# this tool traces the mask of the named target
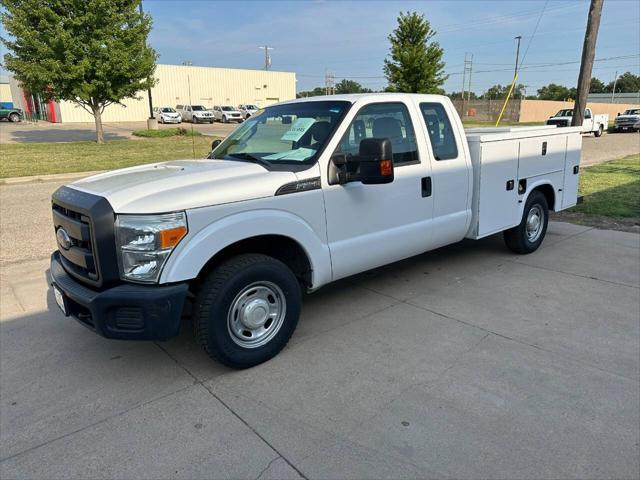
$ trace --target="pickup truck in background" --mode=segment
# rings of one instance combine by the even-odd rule
[[[619,113],[616,117],[614,121],[614,131],[617,132],[630,130],[631,131],[640,131],[640,108],[632,108],[624,111],[621,115]]]
[[[295,330],[301,308],[301,293],[315,291],[330,282],[469,238],[478,239],[502,232],[508,248],[519,254],[533,253],[544,240],[550,211],[561,211],[576,204],[582,139],[579,128],[513,127],[465,130],[451,101],[445,96],[386,93],[305,98],[268,106],[242,123],[224,141],[216,140],[207,159],[172,161],[106,172],[60,187],[52,196],[53,225],[59,249],[52,253],[50,275],[54,296],[61,310],[100,335],[117,339],[164,340],[178,334],[183,316],[192,316],[196,339],[210,356],[234,368],[247,368],[270,359],[284,347]]]
[[[600,137],[608,127],[608,114],[593,114],[591,108],[586,108],[581,133],[594,133],[594,137]],[[571,126],[573,115],[573,109],[562,109],[546,121],[546,125],[554,125],[558,127],[566,127]]]

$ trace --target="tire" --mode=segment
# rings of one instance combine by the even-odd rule
[[[503,232],[503,236],[507,247],[515,253],[524,254],[532,253],[538,249],[545,237],[549,219],[547,199],[541,191],[533,191],[529,196],[525,205],[522,219],[519,225]],[[538,228],[532,232],[532,228],[535,224],[535,220],[536,212],[538,217]]]
[[[198,124],[198,121],[196,117],[194,116],[193,116],[191,121],[192,121],[193,124]]]
[[[596,132],[594,132],[594,135],[597,139],[597,137],[601,137],[603,133],[603,127],[601,124]]]
[[[8,118],[10,122],[15,123],[20,122],[20,115],[14,112],[15,113],[11,113]]]
[[[226,124],[227,122],[228,124],[228,118],[225,116],[223,116],[222,122]]]
[[[196,339],[210,357],[232,368],[240,369],[252,367],[271,359],[284,348],[296,328],[301,308],[301,289],[296,277],[285,264],[271,257],[260,254],[243,254],[225,261],[207,276],[197,293],[194,308],[194,327]],[[269,310],[274,310],[269,316],[264,315]],[[258,322],[247,326],[244,319],[249,323]]]

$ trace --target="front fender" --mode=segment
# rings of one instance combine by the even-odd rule
[[[307,254],[312,268],[312,284],[314,289],[331,281],[331,261],[328,247],[305,220],[298,216],[281,210],[269,209],[260,209],[231,214],[211,222],[211,217],[206,209],[196,209],[188,212],[189,233],[170,256],[162,272],[160,283],[178,282],[194,279],[213,256],[228,246],[245,239],[263,235],[279,235],[288,237],[297,242]]]

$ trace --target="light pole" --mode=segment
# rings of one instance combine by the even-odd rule
[[[152,97],[151,88],[149,85],[148,90],[149,114],[149,119],[153,119],[154,118],[153,111],[153,104]],[[140,0],[139,6],[139,10],[141,17],[141,22],[143,19],[143,15],[144,15],[142,3],[142,0]],[[146,41],[145,39],[144,43],[145,49],[146,47]]]
[[[519,52],[521,39],[522,39],[522,36],[515,36],[517,37],[513,37],[517,40],[517,48],[516,55],[515,66],[514,77],[517,75],[518,71]]]
[[[515,82],[517,77],[518,71],[519,53],[522,36],[520,36],[520,35],[513,38],[518,41],[517,42],[517,46],[515,63],[514,78],[514,84]],[[512,93],[511,98],[515,98],[515,87],[512,91]]]

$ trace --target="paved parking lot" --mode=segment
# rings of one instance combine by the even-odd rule
[[[54,124],[47,122],[39,122],[35,123],[27,122],[18,123],[0,122],[0,144],[49,142],[95,141],[95,123],[78,123]],[[139,138],[131,136],[131,132],[148,128],[145,120],[141,122],[129,122],[103,123],[106,141]],[[205,124],[193,124],[185,122],[179,125],[172,124],[159,125],[159,128],[173,128],[180,126],[184,128],[197,130],[204,134],[216,136],[225,136],[238,125],[234,123],[226,124],[221,123]]]
[[[52,236],[48,215],[48,194],[55,184],[33,186],[0,186],[4,202],[15,188],[34,188],[27,210],[3,208],[0,313],[0,478],[434,478],[639,478],[640,429],[640,235],[552,222],[542,250],[528,256],[516,256],[505,250],[500,237],[454,245],[334,284],[306,297],[300,324],[288,347],[274,360],[246,371],[232,371],[210,360],[194,342],[188,322],[178,338],[164,343],[119,342],[102,339],[57,311],[45,279]],[[21,212],[30,226],[12,219],[11,210]]]

